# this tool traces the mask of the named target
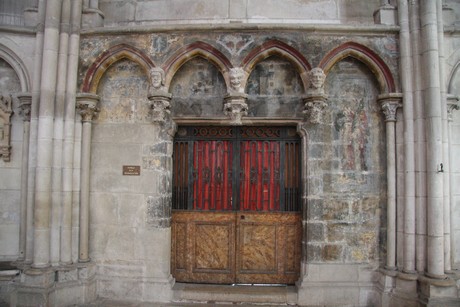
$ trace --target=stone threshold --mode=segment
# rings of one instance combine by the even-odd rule
[[[180,283],[176,283],[173,288],[174,294],[174,303],[206,303],[219,305],[227,303],[236,304],[256,304],[266,306],[295,306],[297,302],[297,289],[295,286],[277,285],[242,285],[238,284],[234,285],[197,284]]]

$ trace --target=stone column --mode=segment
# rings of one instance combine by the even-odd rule
[[[21,113],[23,118],[23,143],[22,154],[21,177],[21,190],[20,213],[20,217],[19,256],[18,261],[25,261],[27,234],[27,195],[28,173],[29,142],[30,134],[31,103],[32,97],[30,93],[22,93],[17,96],[20,102]]]
[[[98,111],[99,96],[86,93],[82,93],[77,96],[77,107],[81,115],[83,124],[82,131],[81,165],[81,187],[80,210],[80,218],[79,222],[80,226],[79,239],[79,262],[89,262],[89,213],[90,191],[90,176],[91,142],[91,132],[92,126],[91,121]]]
[[[32,96],[31,109],[30,130],[29,153],[28,164],[29,162],[27,192],[27,225],[26,248],[25,263],[33,263],[34,232],[33,217],[35,198],[35,187],[37,155],[38,114],[40,93],[41,75],[43,56],[44,32],[45,8],[45,0],[39,0],[38,3],[36,27],[37,31],[35,39],[32,84]]]
[[[451,95],[447,95],[447,104],[448,126],[448,141],[449,141],[448,145],[451,150],[448,157],[450,161],[453,161],[451,141],[452,139],[452,132],[453,112],[460,109],[460,105],[459,103],[460,97],[455,96]],[[453,191],[458,188],[453,185],[454,181],[453,176],[453,172],[449,171],[448,173],[449,177],[449,198],[450,202],[449,207],[450,212],[449,213],[449,222],[448,220],[449,228],[449,233],[454,233],[452,227],[456,223],[455,219],[458,218],[455,212],[455,206],[454,202]],[[449,243],[453,249],[457,248],[457,251],[460,247],[460,246],[456,246],[454,242],[454,236],[449,236],[450,241]],[[446,272],[451,273],[448,269]],[[448,163],[451,165],[453,163]],[[452,259],[449,260],[452,261]]]
[[[386,128],[387,165],[387,253],[386,268],[389,270],[396,270],[396,192],[397,188],[396,173],[396,148],[395,127],[397,110],[401,106],[402,94],[391,94],[389,95],[383,95],[378,97],[383,112],[385,116]]]
[[[434,278],[445,278],[444,271],[444,236],[443,197],[443,175],[441,167],[443,157],[442,152],[442,107],[440,83],[439,50],[438,50],[436,1],[428,0],[423,0],[421,4],[422,53],[424,66],[431,68],[424,73],[425,107],[426,118],[425,123],[425,129],[427,141],[427,226],[427,276]]]
[[[59,41],[59,24],[61,13],[61,6],[62,2],[59,0],[48,0],[46,3],[46,14],[44,35],[43,58],[41,74],[40,97],[38,120],[37,153],[37,158],[35,188],[34,225],[34,248],[33,267],[38,268],[48,267],[50,262],[50,242],[51,180],[54,116],[54,107],[57,76],[57,72]]]
[[[68,264],[72,262],[72,205],[73,197],[72,193],[74,180],[73,176],[75,125],[76,94],[78,70],[78,54],[80,39],[80,28],[82,12],[82,0],[73,0],[71,4],[70,34],[69,43],[68,66],[64,108],[64,125],[62,159],[62,207],[60,255],[60,262],[63,264]]]
[[[415,225],[416,221],[415,214],[415,163],[414,140],[414,124],[413,91],[412,77],[413,73],[411,43],[409,20],[409,12],[407,0],[398,0],[398,16],[400,27],[400,67],[404,106],[403,112],[404,120],[404,249],[403,253],[404,257],[403,270],[407,273],[415,273]]]

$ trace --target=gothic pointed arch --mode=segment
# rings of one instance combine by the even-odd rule
[[[126,44],[120,44],[114,46],[103,52],[89,68],[86,74],[83,82],[82,91],[85,92],[96,93],[99,82],[107,69],[113,64],[123,59],[129,59],[139,64],[148,76],[149,74],[149,70],[155,66],[151,59],[141,51],[134,47]]]
[[[300,52],[291,46],[281,41],[277,40],[270,40],[255,48],[247,55],[243,61],[242,65],[248,76],[257,64],[269,57],[276,55],[281,57],[291,62],[296,69],[300,76],[303,82],[304,88],[307,88],[308,82],[307,72],[311,70],[311,66],[309,63]]]
[[[224,54],[214,47],[202,41],[197,41],[181,48],[172,55],[167,61],[164,66],[164,69],[166,73],[165,82],[165,86],[168,90],[174,76],[183,64],[196,57],[201,57],[209,61],[215,65],[223,76],[228,89],[229,85],[229,71],[232,65],[228,58]]]
[[[24,64],[17,54],[7,47],[1,44],[0,45],[0,58],[7,62],[14,70],[20,82],[21,90],[23,92],[28,92],[31,90],[30,79]]]
[[[370,69],[377,79],[379,86],[380,94],[395,92],[395,84],[393,76],[389,68],[380,56],[379,56],[371,49],[355,42],[347,42],[330,51],[321,61],[319,65],[327,75],[333,66],[343,59],[349,57],[355,58],[365,64]]]

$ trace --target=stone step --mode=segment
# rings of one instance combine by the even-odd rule
[[[259,304],[281,306],[296,305],[297,299],[297,292],[295,286],[275,285],[277,286],[255,285],[220,285],[196,284],[176,283],[174,287],[174,301],[177,302],[220,303],[227,303],[238,304],[242,303]]]

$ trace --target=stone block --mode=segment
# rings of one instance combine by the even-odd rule
[[[8,260],[16,259],[18,255],[19,241],[19,224],[0,224],[0,259],[10,259]]]
[[[396,25],[397,23],[397,12],[395,8],[393,6],[387,5],[388,6],[383,6],[378,9],[378,10],[374,12],[374,21],[376,24],[389,25]]]
[[[192,20],[215,19],[228,18],[228,1],[198,0],[185,2],[182,0],[159,0],[157,1],[145,1],[137,2],[136,21],[168,20],[182,20],[187,19]]]
[[[143,295],[143,282],[139,279],[135,278],[123,277],[119,276],[121,277],[115,278],[99,277],[97,282],[98,296],[102,298],[109,298],[113,300],[126,301],[138,301]]]
[[[247,17],[246,14],[246,1],[244,0],[231,0],[233,1],[229,1],[229,18],[232,19],[243,19]]]
[[[105,23],[110,24],[114,23],[118,21],[134,21],[135,19],[136,5],[136,1],[131,1],[119,0],[121,1],[113,0],[100,0],[99,3],[99,7],[101,11],[105,13]]]
[[[307,240],[308,242],[317,241],[324,241],[324,224],[322,223],[314,223],[308,222],[307,225]]]
[[[321,255],[323,261],[340,261],[342,260],[343,248],[341,245],[335,245],[329,244],[324,246],[322,250]]]
[[[335,1],[324,0],[312,1],[297,1],[293,2],[270,0],[250,0],[247,5],[247,13],[249,18],[260,19],[265,19],[269,18],[274,19],[292,19],[325,21],[326,20],[332,21],[338,19],[338,13]]]

